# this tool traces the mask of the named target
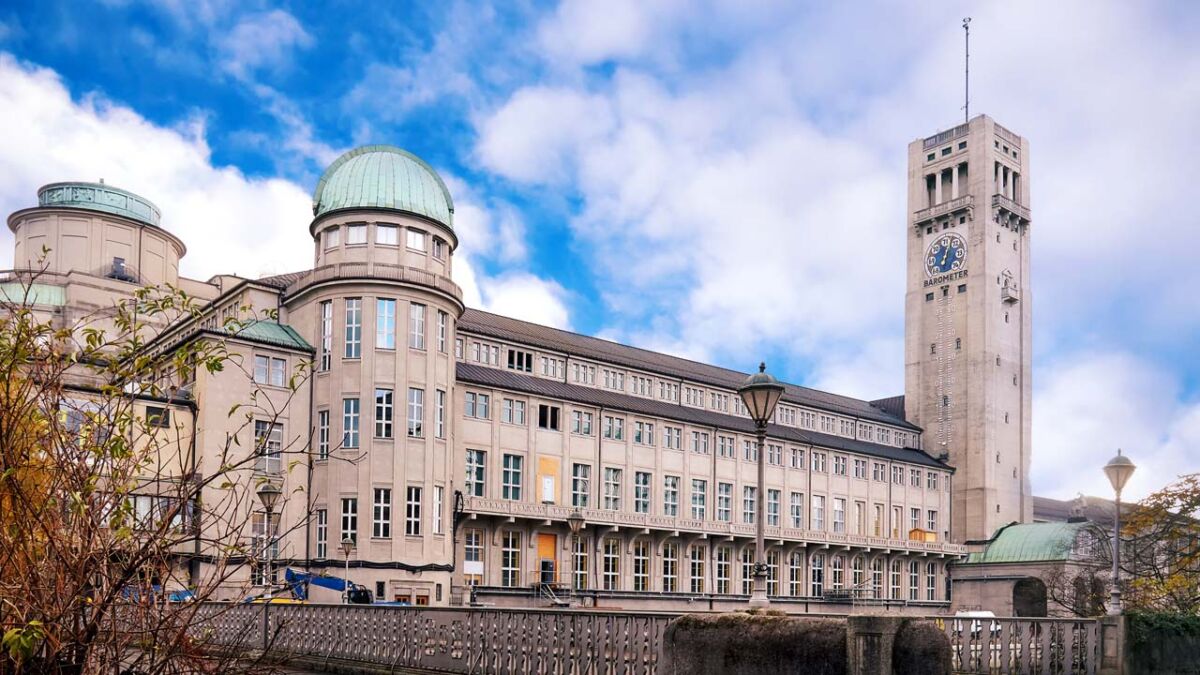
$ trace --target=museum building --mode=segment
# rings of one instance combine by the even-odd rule
[[[104,183],[56,183],[39,189],[37,206],[11,214],[16,260],[5,289],[40,267],[29,301],[64,325],[131,296],[142,285],[171,284],[201,301],[202,312],[162,327],[155,347],[220,336],[245,372],[192,373],[178,400],[146,401],[146,408],[196,432],[196,464],[202,471],[236,435],[244,452],[258,453],[253,479],[268,479],[292,496],[271,516],[255,513],[248,542],[284,532],[269,548],[277,566],[348,576],[380,599],[432,605],[479,603],[507,606],[591,605],[653,609],[741,606],[750,592],[757,519],[765,519],[769,596],[785,611],[843,612],[882,606],[926,614],[950,607],[948,566],[967,557],[969,540],[986,540],[1008,523],[1033,519],[1029,489],[1030,347],[1028,143],[984,115],[909,145],[905,395],[871,402],[788,384],[767,433],[765,495],[757,491],[755,428],[736,392],[747,374],[465,307],[451,270],[458,243],[451,193],[435,170],[412,154],[393,146],[366,146],[344,153],[324,172],[313,193],[312,268],[258,279],[221,275],[201,281],[178,275],[186,244],[161,224],[161,212],[147,199]],[[231,600],[244,596],[269,578],[250,562],[222,593]],[[235,426],[226,411],[249,398],[274,415]],[[190,561],[190,575],[203,576],[206,561]],[[336,593],[315,590],[314,600],[337,601]],[[253,316],[226,332],[229,317]]]

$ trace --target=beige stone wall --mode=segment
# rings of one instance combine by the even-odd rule
[[[906,405],[908,418],[924,428],[924,446],[930,454],[948,453],[950,464],[955,466],[953,539],[985,539],[1005,523],[1030,520],[1033,511],[1029,484],[1031,401],[1031,296],[1029,280],[1029,202],[1028,143],[981,115],[959,129],[909,145],[908,288],[906,299]],[[948,235],[961,237],[968,247],[965,268],[955,273],[931,278],[926,269],[926,257],[931,245]],[[1020,177],[1015,181],[997,178],[997,164]],[[941,187],[929,188],[928,176],[940,176]]]

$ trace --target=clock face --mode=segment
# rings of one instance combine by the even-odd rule
[[[954,233],[940,235],[931,245],[927,251],[925,263],[927,273],[930,277],[960,270],[965,267],[967,250],[965,242],[961,235]]]

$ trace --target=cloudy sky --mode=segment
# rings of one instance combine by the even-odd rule
[[[57,180],[101,178],[149,197],[164,210],[164,224],[190,246],[182,271],[200,279],[221,271],[254,276],[310,266],[310,192],[323,168],[343,150],[365,143],[395,143],[424,157],[444,174],[457,201],[458,278],[471,305],[745,370],[762,358],[789,380],[870,399],[902,392],[906,144],[961,120],[963,16],[972,16],[972,112],[985,112],[1031,141],[1035,315],[1034,492],[1060,497],[1108,493],[1099,467],[1121,446],[1143,467],[1130,486],[1139,495],[1200,464],[1200,222],[1193,207],[1200,180],[1200,5],[1190,2],[889,2],[875,3],[609,0],[584,2],[266,4],[257,0],[107,0],[96,3],[8,2],[0,12],[0,212],[33,205],[38,185]],[[0,268],[11,264],[11,232],[0,233]]]

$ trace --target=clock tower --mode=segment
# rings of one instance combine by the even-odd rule
[[[955,128],[912,142],[908,147],[907,278],[905,325],[905,406],[907,419],[923,428],[923,450],[934,456],[945,455],[956,471],[952,481],[952,541],[989,538],[1000,527],[1011,522],[1032,520],[1032,503],[1029,480],[1031,444],[1031,344],[1029,142],[982,114]]]

